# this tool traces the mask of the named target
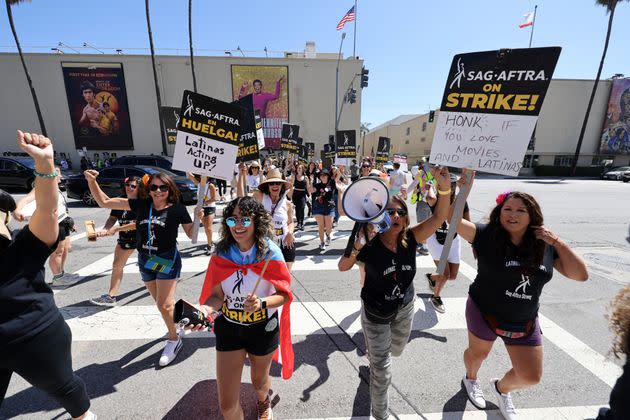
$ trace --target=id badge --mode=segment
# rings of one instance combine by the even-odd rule
[[[174,260],[171,260],[159,257],[153,254],[147,261],[144,266],[146,269],[157,272],[162,273],[169,273],[172,269],[174,264]]]

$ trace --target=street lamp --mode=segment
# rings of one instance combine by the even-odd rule
[[[339,80],[339,68],[342,50],[343,42],[346,36],[346,32],[342,32],[341,39],[339,51],[336,68],[336,73],[335,108],[335,121],[334,125],[335,133],[335,137],[338,130],[338,102]]]

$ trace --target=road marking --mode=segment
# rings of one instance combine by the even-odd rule
[[[600,406],[571,406],[569,407],[557,407],[539,408],[517,409],[519,418],[531,420],[571,420],[597,417]],[[471,411],[448,412],[428,413],[423,413],[422,416],[415,414],[398,415],[398,418],[402,420],[422,419],[431,420],[503,420],[503,417],[498,410],[475,410]],[[312,418],[300,420],[370,420],[372,417],[361,417]]]
[[[86,232],[83,232],[78,234],[70,236],[70,241],[73,242],[79,239],[85,238],[86,236]]]

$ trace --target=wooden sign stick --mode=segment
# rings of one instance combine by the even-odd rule
[[[254,295],[265,272],[270,261],[271,261],[271,257],[269,257],[266,261],[254,287],[251,294]]]
[[[206,186],[208,176],[203,175],[198,185],[197,201],[194,212],[192,237],[191,240],[192,244],[196,244],[197,242],[199,228],[199,224],[200,220],[198,214],[198,209],[201,209],[206,192],[207,184]],[[213,238],[209,238],[210,242]]]

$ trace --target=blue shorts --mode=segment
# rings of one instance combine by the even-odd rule
[[[335,214],[335,208],[320,203],[316,200],[314,200],[312,208],[312,213],[313,215],[334,216]]]
[[[175,257],[175,261],[170,271],[159,272],[151,270],[145,267],[146,262],[150,259],[150,255],[143,252],[138,252],[138,264],[140,273],[143,281],[145,282],[157,280],[170,280],[179,278],[181,273],[182,265],[181,255],[178,251],[176,256],[175,256],[176,249],[166,252],[155,254],[159,257],[166,259],[171,260]]]

